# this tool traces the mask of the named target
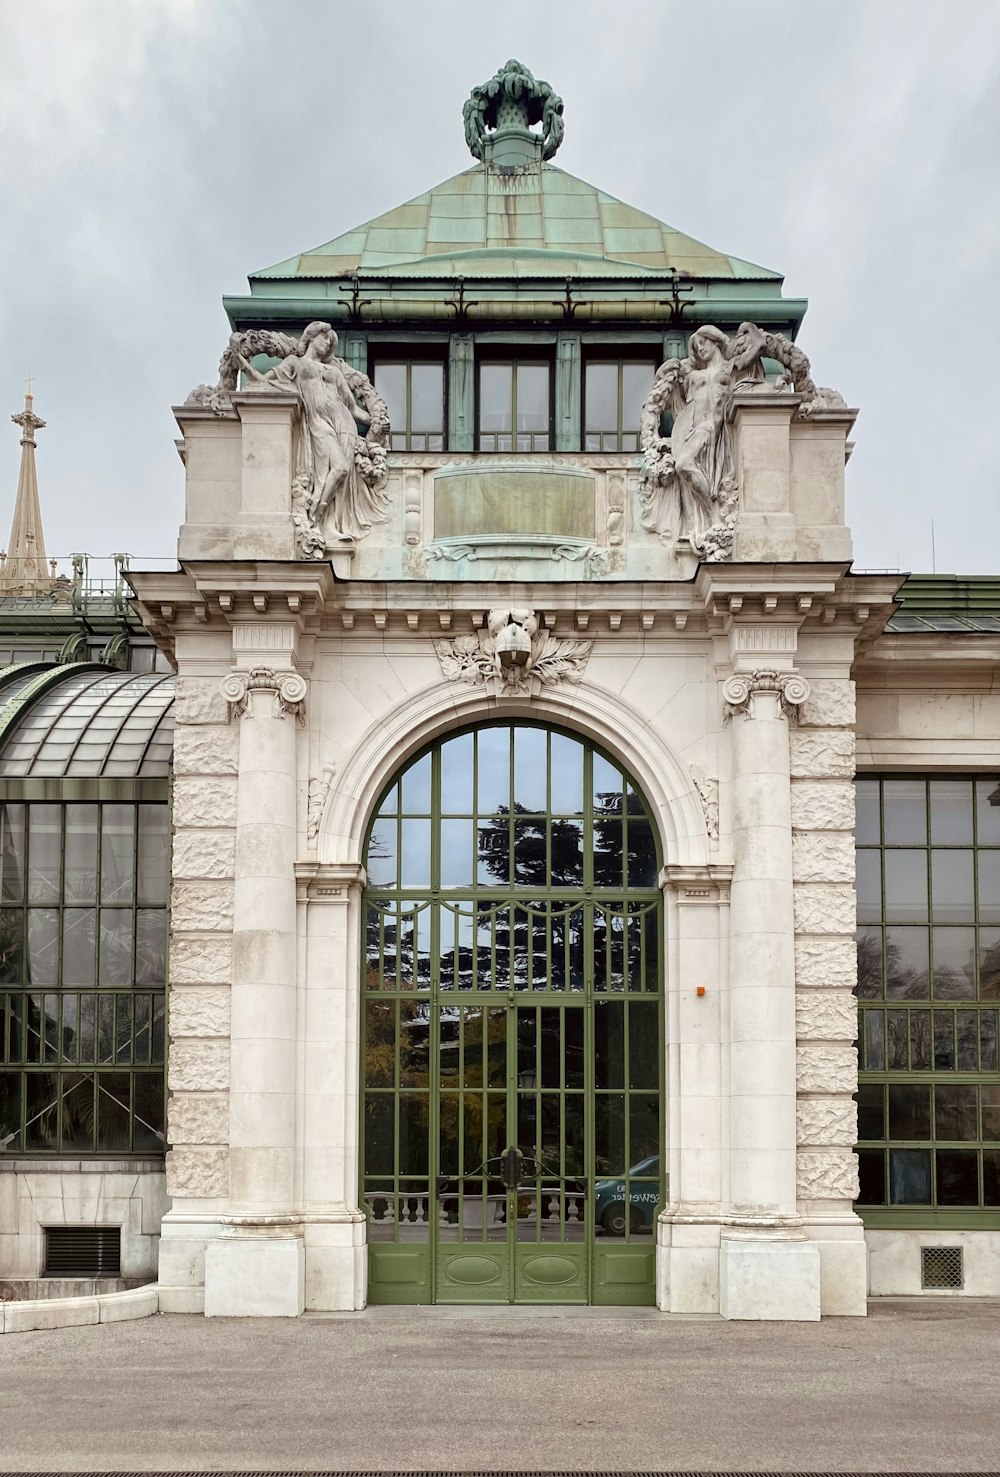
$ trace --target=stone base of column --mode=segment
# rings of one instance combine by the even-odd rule
[[[218,1235],[222,1227],[222,1216],[173,1209],[164,1216],[161,1227],[158,1257],[159,1310],[164,1313],[202,1314],[204,1307],[205,1256],[207,1248]]]
[[[728,1239],[723,1232],[719,1264],[720,1300],[719,1311],[722,1317],[732,1320],[763,1321],[819,1321],[821,1314],[821,1261],[818,1244],[804,1240]]]
[[[206,1317],[296,1317],[302,1314],[305,1304],[305,1250],[302,1235],[278,1233],[263,1227],[257,1235],[251,1225],[226,1228],[208,1247],[205,1254],[205,1292],[204,1311]]]
[[[365,1216],[358,1210],[339,1210],[324,1214],[304,1215],[305,1259],[305,1307],[310,1310],[325,1311],[359,1310],[365,1308],[367,1295],[367,1253]]]
[[[818,1247],[821,1265],[821,1311],[823,1316],[867,1316],[868,1256],[863,1225],[853,1212],[846,1216],[820,1217],[806,1220],[805,1231],[810,1242]]]
[[[676,1314],[719,1314],[719,1264],[720,1226],[718,1218],[674,1217],[659,1222],[656,1269],[657,1306],[661,1311]]]

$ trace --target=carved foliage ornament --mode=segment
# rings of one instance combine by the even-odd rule
[[[593,642],[558,639],[540,628],[535,611],[521,608],[489,610],[486,630],[434,643],[444,676],[449,679],[485,686],[499,695],[512,694],[532,695],[542,687],[566,680],[580,680],[592,647]]]
[[[810,690],[808,682],[798,673],[759,669],[750,674],[736,674],[723,682],[724,722],[737,716],[749,718],[754,716],[754,695],[767,693],[777,695],[780,713],[788,720],[796,718],[798,706],[808,698]]]
[[[268,715],[279,718],[289,716],[305,722],[304,706],[307,689],[306,681],[297,673],[289,671],[278,672],[271,668],[256,667],[247,672],[233,672],[222,680],[220,690],[229,705],[229,719],[261,715]]]
[[[531,124],[542,124],[541,151],[543,159],[548,160],[554,156],[564,136],[563,102],[549,83],[535,78],[527,67],[515,59],[509,59],[488,82],[475,86],[463,109],[466,142],[475,159],[485,160],[488,131],[513,128],[527,130]]]
[[[388,496],[385,492],[390,424],[387,408],[368,377],[337,356],[338,336],[329,322],[311,322],[298,340],[277,331],[255,330],[233,334],[220,362],[217,386],[199,385],[188,397],[187,403],[205,405],[221,416],[230,411],[241,371],[247,376],[248,387],[289,392],[297,397],[303,420],[303,433],[298,440],[298,459],[292,487],[292,515],[302,557],[321,560],[326,552],[329,532],[336,538],[364,538],[374,523],[387,521]],[[280,358],[281,362],[261,374],[250,362],[257,354]]]
[[[730,559],[739,502],[732,432],[733,402],[739,392],[790,388],[803,398],[797,413],[805,417],[819,409],[845,406],[837,391],[817,388],[812,380],[809,360],[789,339],[743,322],[733,340],[712,324],[697,329],[690,339],[688,357],[667,359],[659,368],[641,414],[640,439],[644,460],[640,493],[642,527],[669,542],[685,537],[707,563]],[[777,385],[767,384],[762,360],[767,356],[785,366]],[[667,410],[674,419],[670,437],[662,437],[660,425]]]

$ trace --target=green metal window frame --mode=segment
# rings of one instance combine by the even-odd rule
[[[858,942],[859,952],[859,1159],[862,1187],[856,1207],[866,1225],[953,1228],[1000,1227],[1000,888],[1000,811],[988,802],[997,789],[996,775],[879,773],[857,775]]]
[[[409,355],[404,352],[373,352],[370,373],[376,383],[379,369],[386,366],[397,366],[405,369],[405,424],[401,427],[394,425],[390,427],[390,451],[443,453],[447,449],[448,403],[448,364],[444,352],[437,356],[429,354]],[[412,427],[412,383],[414,366],[437,368],[441,374],[441,430],[436,432],[414,431]]]
[[[603,1173],[596,1149],[596,1119],[620,1097],[624,1133],[620,1176],[626,1206],[652,1195],[656,1203],[646,1238],[629,1223],[620,1244],[651,1246],[656,1212],[665,1201],[665,1058],[658,1050],[656,1104],[660,1172],[640,1171],[632,1183],[632,1102],[652,1096],[648,1087],[632,1087],[630,1053],[664,1041],[663,898],[657,881],[663,855],[649,809],[627,771],[590,741],[554,727],[518,721],[481,724],[438,740],[408,761],[383,793],[369,825],[364,854],[371,875],[364,896],[362,931],[363,986],[361,1035],[360,1194],[370,1219],[370,1244],[432,1243],[435,1172],[441,1173],[441,1115],[455,1094],[440,1086],[445,1014],[454,1015],[463,1074],[469,1014],[480,1012],[480,1040],[498,1021],[511,1023],[525,1011],[558,1010],[565,1030],[571,1011],[586,1044],[584,1076],[572,1085],[561,1067],[558,1085],[541,1083],[542,1044],[538,1035],[538,1094],[558,1100],[565,1123],[567,1092],[578,1090],[590,1100],[584,1157],[595,1171],[586,1194],[587,1226],[594,1227],[595,1180]],[[449,886],[448,822],[468,823],[476,859],[482,860],[481,836],[498,818],[510,858],[506,884],[473,880]],[[389,881],[375,881],[385,860],[374,855],[381,825],[391,833],[397,860],[406,846],[404,827],[411,820],[423,826],[431,863],[425,880],[405,886],[399,864]],[[508,812],[475,809],[480,777],[480,735],[508,730]],[[517,733],[542,735],[546,764],[544,809],[517,811]],[[621,1015],[622,1083],[598,1082],[594,1059],[595,1015]],[[578,744],[583,754],[581,805],[569,814],[554,794],[554,740]],[[472,745],[469,805],[450,807],[442,795],[442,751],[455,738]],[[580,881],[565,886],[553,861],[563,819],[581,828]],[[544,883],[517,881],[517,846],[535,821],[533,841],[545,847]],[[595,852],[595,830],[610,819],[622,828],[617,878],[602,874]],[[399,1157],[410,1123],[426,1115],[427,1172],[416,1174]],[[368,1172],[372,1107],[392,1132],[392,1161]],[[600,762],[620,777],[620,813],[595,807],[595,765]],[[489,1083],[484,1059],[481,1086],[455,1088],[458,1097],[479,1096],[485,1125],[490,1094],[527,1090],[521,1080]],[[554,958],[555,920],[575,916],[581,947],[573,960],[569,925],[562,934],[563,960]],[[470,921],[475,962],[466,973],[444,962],[461,958],[461,916]],[[405,779],[423,764],[430,768],[419,802],[408,801]],[[506,986],[517,928],[526,942],[512,988]],[[425,1036],[419,1071],[414,1073],[407,1043]],[[542,945],[537,974],[532,969],[534,925]],[[635,1293],[611,1301],[647,1300]],[[508,1048],[507,1074],[516,1069]],[[565,1143],[559,1167],[567,1173]],[[633,876],[643,856],[641,881]]]
[[[97,1157],[162,1154],[165,1147],[166,952],[168,931],[169,845],[168,785],[164,780],[27,780],[4,782],[0,818],[0,1156]],[[47,823],[49,836],[58,828],[58,863],[48,844],[36,864],[33,859],[35,823]],[[66,860],[71,839],[82,848],[78,866],[70,878]],[[154,867],[146,891],[141,884],[147,857]],[[77,978],[66,980],[70,944]]]
[[[650,390],[659,362],[652,352],[648,358],[634,353],[609,354],[585,352],[583,361],[581,435],[581,448],[584,452],[633,454],[640,450],[639,425],[626,427],[624,405],[624,370],[626,365],[648,364]],[[613,365],[617,367],[617,414],[615,427],[587,428],[587,382],[589,368],[598,365]]]
[[[500,353],[479,351],[476,364],[475,443],[478,452],[496,455],[525,455],[542,452],[551,452],[555,446],[553,421],[555,378],[555,362],[551,352],[521,353]],[[518,404],[518,373],[521,368],[535,368],[546,367],[548,378],[548,424],[545,432],[520,432],[517,426]],[[481,378],[484,367],[506,367],[511,368],[511,432],[484,432],[481,427],[482,402]],[[501,448],[498,442],[509,437],[511,444],[509,448]]]

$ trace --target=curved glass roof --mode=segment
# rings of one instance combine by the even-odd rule
[[[0,673],[0,698],[8,703],[0,715],[0,777],[167,777],[172,753],[174,681],[173,674],[137,674],[86,664],[33,668],[26,682],[5,684]],[[31,682],[37,683],[37,695],[26,691]]]

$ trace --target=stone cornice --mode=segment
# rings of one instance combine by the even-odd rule
[[[715,863],[700,865],[689,865],[668,863],[660,870],[659,885],[664,892],[673,891],[680,905],[713,906],[728,902],[733,868],[733,864]]]
[[[319,904],[347,905],[352,888],[362,888],[367,883],[367,875],[361,863],[332,863],[300,862],[295,864],[296,891],[298,901]]]

